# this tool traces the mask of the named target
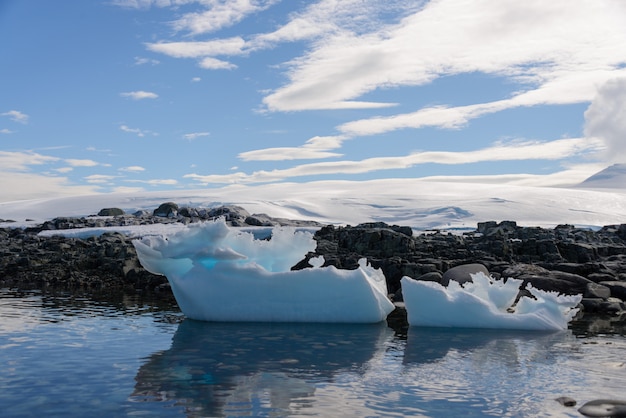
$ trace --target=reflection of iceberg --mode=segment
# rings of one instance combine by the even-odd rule
[[[451,353],[460,353],[460,355],[472,355],[477,362],[478,358],[477,353],[484,351],[492,361],[498,361],[503,365],[514,365],[519,363],[519,346],[523,344],[524,356],[533,358],[533,362],[536,362],[535,357],[540,357],[544,359],[551,346],[565,341],[572,336],[564,332],[535,332],[520,330],[486,329],[475,329],[443,327],[412,327],[407,334],[407,341],[403,358],[403,364],[414,364],[433,363],[444,360]]]
[[[148,237],[133,242],[142,265],[150,272],[165,275],[168,279],[180,308],[188,318],[212,321],[316,322],[337,322],[368,323],[381,322],[393,309],[393,304],[388,300],[385,278],[382,272],[369,266],[362,260],[357,270],[339,270],[332,266],[320,267],[324,260],[313,259],[314,268],[290,272],[290,267],[300,261],[307,252],[315,249],[316,244],[310,232],[297,232],[292,228],[275,229],[270,240],[256,240],[252,234],[227,227],[224,221],[220,221],[189,225],[186,229],[168,237]]]
[[[248,416],[267,415],[283,416],[292,414],[315,403],[314,393],[318,384],[331,381],[338,375],[347,372],[365,373],[369,362],[385,349],[384,341],[392,336],[392,331],[383,324],[357,324],[213,323],[188,320],[182,322],[175,333],[170,350],[153,354],[138,371],[133,399],[170,403],[183,406],[190,416]]]
[[[483,273],[471,274],[473,282],[462,285],[452,280],[447,288],[435,282],[416,281],[406,277],[402,278],[402,288],[409,324],[415,326],[518,329],[529,330],[559,330],[566,329],[568,323],[578,311],[576,307],[581,299],[581,295],[568,296],[539,290],[530,286],[526,289],[536,298],[523,297],[514,305],[522,280],[510,278],[505,282],[501,280],[492,280]]]

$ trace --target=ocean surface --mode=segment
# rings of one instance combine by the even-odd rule
[[[626,333],[602,321],[574,323],[569,331],[550,333],[392,327],[386,324],[364,325],[205,323],[185,319],[175,305],[129,297],[97,299],[66,294],[51,294],[0,289],[0,417],[247,417],[251,416],[284,417],[310,416],[333,417],[580,417],[577,408],[587,401],[600,398],[626,398]],[[566,407],[554,400],[563,395],[579,401],[577,407]]]

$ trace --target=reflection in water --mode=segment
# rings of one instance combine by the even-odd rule
[[[335,376],[345,371],[361,375],[367,370],[368,363],[384,346],[384,341],[392,336],[392,331],[383,324],[365,325],[342,324],[211,323],[186,319],[180,324],[169,350],[153,354],[136,375],[135,399],[171,401],[184,406],[190,416],[253,415],[261,413],[282,416],[304,411],[310,406],[317,383],[332,382]]]

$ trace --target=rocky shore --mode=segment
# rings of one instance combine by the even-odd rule
[[[164,298],[173,298],[166,279],[147,272],[140,264],[130,238],[122,233],[107,233],[87,238],[64,237],[53,233],[70,229],[153,224],[158,223],[192,223],[224,217],[231,226],[275,226],[284,225],[319,228],[315,235],[317,246],[315,252],[308,254],[295,268],[307,268],[310,257],[324,255],[327,264],[349,269],[356,268],[358,259],[365,256],[374,267],[382,269],[387,279],[391,299],[401,301],[400,279],[406,275],[419,280],[436,281],[444,285],[460,271],[457,266],[482,269],[497,277],[515,277],[540,289],[569,294],[583,294],[583,312],[610,316],[612,321],[626,322],[626,225],[609,225],[595,231],[562,224],[552,229],[519,226],[513,221],[479,223],[475,230],[460,234],[441,231],[423,231],[416,233],[410,227],[373,223],[350,226],[325,226],[310,222],[275,218],[262,214],[251,214],[236,205],[207,209],[179,207],[169,201],[153,211],[127,214],[117,208],[106,208],[96,215],[82,218],[56,218],[33,227],[15,228],[4,222],[0,232],[0,286],[9,288],[62,290],[98,293],[133,292]]]

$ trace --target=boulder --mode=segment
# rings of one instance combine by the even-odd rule
[[[610,289],[611,296],[621,299],[622,301],[626,301],[626,282],[622,281],[605,281],[598,283]]]
[[[153,216],[171,218],[175,218],[178,214],[179,207],[176,203],[172,202],[168,202],[161,204],[158,208],[153,211]]]
[[[583,298],[598,298],[606,300],[611,296],[611,290],[606,286],[595,283],[587,283],[585,291],[583,294]]]
[[[482,272],[487,276],[489,276],[489,272],[485,266],[481,264],[475,263],[465,264],[450,268],[443,275],[441,279],[441,285],[447,286],[452,280],[457,282],[461,284],[472,281],[471,274]]]
[[[103,208],[98,212],[98,216],[120,216],[125,214],[125,213],[122,209],[118,208]]]

